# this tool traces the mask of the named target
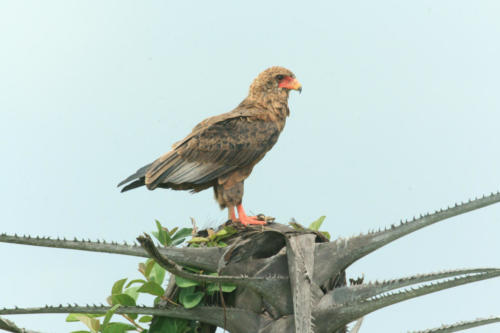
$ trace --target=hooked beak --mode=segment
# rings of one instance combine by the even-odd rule
[[[283,78],[279,84],[278,86],[281,88],[287,88],[285,89],[295,90],[299,91],[300,94],[302,90],[302,86],[299,81],[295,78],[288,76],[284,78]]]

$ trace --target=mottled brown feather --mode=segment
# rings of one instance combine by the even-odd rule
[[[289,112],[287,102],[289,90],[278,87],[276,79],[277,75],[281,75],[294,77],[293,73],[283,67],[272,67],[258,75],[250,87],[249,95],[240,105],[230,112],[205,119],[197,125],[187,137],[173,145],[172,150],[162,156],[151,164],[140,169],[120,184],[139,179],[123,188],[125,190],[137,187],[144,183],[149,189],[162,188],[171,188],[177,190],[190,190],[197,192],[214,186],[217,201],[223,207],[240,203],[243,195],[243,182],[250,174],[255,164],[261,160],[277,141],[280,133],[283,129]]]

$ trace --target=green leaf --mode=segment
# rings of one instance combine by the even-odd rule
[[[127,288],[136,283],[142,283],[142,284],[147,282],[146,280],[142,279],[137,279],[130,281],[125,287]]]
[[[84,324],[89,328],[92,333],[98,333],[100,328],[100,321],[97,319],[92,317],[85,314],[74,314],[74,317]]]
[[[220,240],[217,244],[218,247],[227,247],[228,245],[228,244],[221,241]]]
[[[115,282],[112,288],[112,292],[111,293],[112,295],[117,294],[121,294],[123,291],[123,287],[125,283],[127,280],[127,278],[126,278],[119,280]]]
[[[178,229],[178,227],[175,227],[171,230],[169,232],[167,228],[167,230],[170,236],[173,236]]]
[[[174,333],[178,333],[180,332],[185,333],[188,326],[190,322],[188,320],[165,317],[155,316],[150,326],[150,332]],[[192,332],[191,330],[186,332]]]
[[[131,296],[127,294],[123,293],[123,294],[112,295],[111,298],[112,304],[114,305],[118,304],[126,306],[134,306],[137,304],[136,303],[135,299]]]
[[[331,239],[331,235],[328,233],[330,232],[324,231],[319,232],[329,240]]]
[[[152,316],[150,316],[144,315],[146,316],[142,316],[141,319],[140,317],[138,321],[142,323],[144,323],[151,322],[152,318]]]
[[[234,228],[229,226],[227,226],[215,233],[215,237],[216,241],[221,240],[230,236],[236,233],[238,231]]]
[[[79,321],[78,317],[77,316],[83,315],[92,318],[96,318],[104,316],[104,314],[88,314],[70,313],[72,314],[68,314],[68,315],[66,318],[66,322],[75,322]]]
[[[137,286],[135,287],[130,287],[124,290],[124,294],[126,294],[134,299],[136,302],[139,295],[138,290],[141,287]]]
[[[199,243],[208,242],[209,240],[209,238],[205,237],[193,237],[192,239],[187,242],[190,243]]]
[[[236,286],[232,284],[226,283],[222,283],[221,286],[222,292],[228,293],[234,291],[236,288]],[[211,283],[207,285],[206,291],[210,293],[215,292],[219,292],[219,285],[215,283]]]
[[[309,227],[310,230],[318,231],[326,217],[327,216],[322,216],[315,221],[310,224]]]
[[[176,246],[184,242],[185,240],[185,238],[180,238],[182,239],[177,239],[173,241],[172,240],[171,246]]]
[[[121,304],[119,305],[128,306],[135,306],[138,295],[137,289],[139,289],[139,287],[131,287],[127,289],[126,289],[123,294],[114,295],[110,296],[112,305]],[[138,314],[128,314],[129,318],[136,319],[138,316]]]
[[[145,267],[145,273],[144,275],[148,280],[151,273],[151,269],[152,270],[155,263],[156,262],[152,259],[148,259],[146,262]]]
[[[157,296],[161,296],[164,294],[164,290],[163,289],[160,285],[153,281],[149,281],[149,282],[144,283],[137,291],[141,293],[146,293]]]
[[[204,292],[200,291],[195,291],[195,287],[190,287],[188,288],[181,288],[181,290],[179,294],[179,300],[182,305],[187,309],[193,308],[199,304],[203,298],[205,294]]]
[[[103,328],[102,332],[105,333],[123,333],[127,331],[135,331],[136,327],[129,324],[117,322],[113,322],[108,324]]]
[[[118,309],[121,305],[119,304],[115,304],[111,309],[107,311],[104,319],[102,325],[104,326],[108,324],[111,318],[114,314],[117,308]]]
[[[157,233],[153,233],[153,234],[158,240],[161,244],[165,246],[169,246],[171,242],[171,238],[167,230],[166,230],[162,227],[160,222],[157,220],[155,220],[156,225],[158,230]]]
[[[192,228],[183,228],[178,231],[172,236],[172,240],[178,240],[184,238],[185,238],[192,235]]]
[[[155,263],[152,268],[150,273],[149,276],[148,280],[151,281],[155,282],[160,285],[163,283],[165,276],[166,272],[164,268],[163,268],[155,262]]]
[[[179,276],[175,276],[176,285],[182,288],[186,288],[200,285],[200,283],[199,282],[183,278]]]

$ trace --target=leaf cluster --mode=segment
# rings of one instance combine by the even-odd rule
[[[112,308],[105,314],[69,314],[66,319],[67,323],[79,321],[86,325],[89,330],[75,331],[71,333],[124,333],[128,331],[136,331],[147,333],[148,329],[143,328],[140,324],[149,323],[151,332],[184,333],[198,333],[199,323],[184,319],[162,317],[154,318],[148,315],[126,314],[120,315],[130,323],[111,321],[116,309],[122,306],[136,306],[140,294],[147,294],[156,296],[153,304],[157,305],[163,300],[176,305],[180,304],[187,309],[193,308],[203,302],[206,296],[212,296],[219,291],[227,293],[234,291],[236,286],[229,284],[202,283],[175,276],[175,282],[180,291],[175,294],[174,299],[170,299],[165,296],[165,290],[162,286],[165,280],[166,270],[159,265],[152,259],[148,259],[144,262],[140,262],[138,270],[144,277],[128,281],[127,277],[116,281],[111,288],[111,295],[107,297],[107,302]],[[181,245],[192,232],[192,228],[174,228],[170,230],[162,226],[160,222],[155,220],[157,230],[152,233],[161,245],[169,247]],[[216,232],[209,228],[207,237],[192,237],[188,242],[190,246],[196,247],[205,246],[209,247],[214,246],[224,247],[228,245],[221,241],[237,232],[233,227],[226,227]],[[216,272],[206,272],[188,267],[183,268],[197,274],[203,274],[217,276]]]

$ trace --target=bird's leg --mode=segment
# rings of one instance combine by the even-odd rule
[[[228,206],[228,219],[233,222],[238,220],[236,218],[234,206]]]
[[[251,225],[264,225],[267,223],[264,221],[259,220],[255,217],[251,217],[247,216],[241,203],[240,205],[237,205],[237,209],[239,218],[239,222],[241,222],[244,226]]]

